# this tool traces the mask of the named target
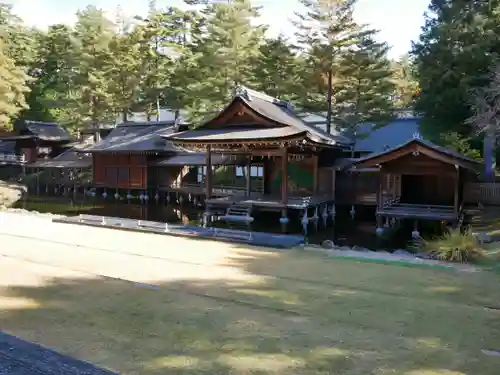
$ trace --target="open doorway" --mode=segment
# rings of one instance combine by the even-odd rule
[[[434,175],[403,175],[401,182],[401,203],[429,205],[448,205],[452,206],[454,201],[454,183],[453,179],[446,176]]]

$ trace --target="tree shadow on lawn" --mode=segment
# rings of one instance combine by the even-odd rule
[[[498,373],[500,358],[483,355],[482,349],[500,349],[500,311],[484,307],[500,301],[497,276],[484,273],[469,274],[335,260],[316,255],[292,252],[251,251],[240,249],[222,265],[238,268],[258,276],[250,281],[207,280],[184,280],[161,284],[157,287],[102,277],[74,278],[53,278],[39,286],[13,286],[0,291],[0,327],[7,332],[123,374],[155,375],[160,374],[330,374],[349,375],[368,374],[451,375],[460,374],[493,375]],[[2,301],[17,299],[32,302],[24,306],[12,304],[8,310]]]

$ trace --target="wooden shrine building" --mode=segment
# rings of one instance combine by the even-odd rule
[[[0,140],[4,143],[9,143],[14,145],[13,149],[16,155],[23,157],[25,163],[29,163],[34,162],[39,159],[48,159],[56,156],[63,152],[68,144],[72,142],[72,138],[68,131],[63,127],[55,123],[51,123],[32,121],[20,121],[15,124],[13,132],[4,133],[0,133]]]
[[[129,192],[140,190],[142,194],[146,189],[154,183],[149,172],[148,166],[150,162],[159,158],[175,154],[178,150],[170,142],[166,142],[160,135],[166,132],[173,132],[179,130],[173,121],[167,122],[152,122],[140,123],[130,122],[117,125],[106,138],[87,148],[80,151],[88,154],[92,157],[93,186],[104,190],[105,195],[107,189],[113,189],[115,195],[122,189]]]
[[[231,102],[214,117],[195,129],[164,136],[177,146],[196,151],[206,152],[206,168],[202,171],[208,209],[230,209],[237,206],[240,212],[246,208],[248,215],[251,209],[281,211],[283,222],[287,222],[287,210],[307,210],[310,206],[317,209],[321,204],[326,212],[326,204],[334,202],[335,188],[333,163],[343,149],[350,147],[350,140],[340,135],[331,135],[301,120],[287,103],[244,87],[238,87]],[[224,191],[214,191],[214,181],[218,178],[213,168],[215,160],[221,157],[229,157],[239,161],[228,171],[235,179],[244,181],[244,188]]]
[[[400,145],[356,160],[353,164],[353,169],[364,169],[369,168],[378,170],[378,186],[376,199],[377,203],[376,215],[380,222],[383,218],[394,219],[434,220],[449,222],[455,222],[459,221],[463,212],[464,194],[464,186],[466,182],[475,179],[480,168],[480,163],[455,152],[416,137]]]

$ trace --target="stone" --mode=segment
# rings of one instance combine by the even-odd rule
[[[369,252],[370,250],[366,248],[358,246],[354,245],[356,246],[353,246],[351,250],[361,252]]]
[[[324,240],[321,245],[323,247],[321,248],[327,249],[331,249],[335,247],[335,245],[333,241],[329,240]]]
[[[414,255],[409,252],[405,250],[401,249],[396,249],[393,253],[394,255],[407,256],[412,256]]]

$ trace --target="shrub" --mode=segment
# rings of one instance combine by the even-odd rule
[[[442,237],[431,240],[421,240],[421,247],[423,251],[431,254],[433,258],[454,262],[466,263],[467,262],[475,262],[484,257],[484,250],[470,230],[462,232],[458,229],[453,229],[446,233]]]

